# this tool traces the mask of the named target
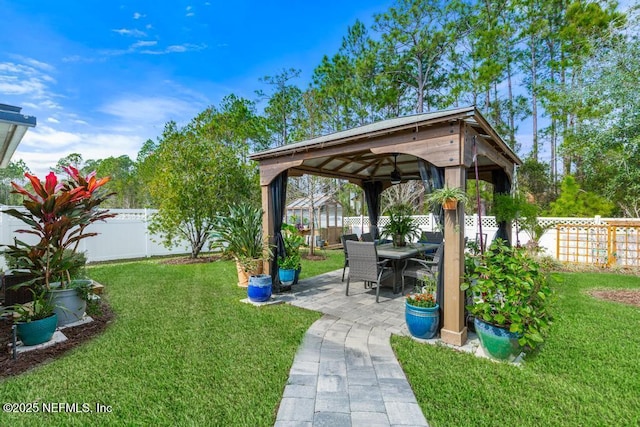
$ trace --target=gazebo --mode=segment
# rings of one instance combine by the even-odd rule
[[[380,193],[394,183],[410,180],[422,180],[427,188],[446,186],[466,189],[466,179],[478,177],[493,184],[495,193],[510,193],[515,166],[522,163],[516,154],[512,151],[475,107],[467,107],[391,119],[255,153],[249,157],[259,162],[262,196],[264,232],[277,247],[281,247],[280,229],[285,208],[287,177],[310,174],[347,180],[364,188],[372,231],[377,234]],[[464,272],[464,207],[459,203],[457,210],[444,212],[445,249],[443,270],[444,294],[442,299],[443,319],[441,338],[444,342],[459,346],[466,342],[467,332],[464,315],[465,298],[460,286]],[[501,237],[509,238],[512,224],[502,223],[498,232]],[[268,273],[275,274],[275,262],[265,266]]]

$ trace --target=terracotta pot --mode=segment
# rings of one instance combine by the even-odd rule
[[[258,262],[255,270],[251,271],[245,271],[242,265],[236,260],[236,265],[238,277],[238,286],[244,288],[248,287],[249,281],[249,276],[254,275],[262,274],[263,270],[263,262]]]
[[[447,199],[447,200],[443,202],[443,209],[448,210],[456,210],[457,206],[457,200],[455,199]]]

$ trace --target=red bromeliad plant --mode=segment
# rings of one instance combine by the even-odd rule
[[[71,280],[69,271],[79,267],[78,263],[84,264],[84,257],[78,257],[76,253],[79,241],[97,234],[93,232],[86,232],[86,228],[94,222],[116,216],[107,210],[98,210],[99,205],[112,195],[104,190],[103,185],[108,182],[109,178],[96,179],[95,172],[83,177],[76,168],[70,166],[63,168],[70,178],[59,182],[54,172],[49,173],[43,183],[36,176],[26,173],[25,175],[30,181],[33,191],[29,191],[13,182],[13,192],[25,196],[23,204],[27,211],[8,209],[3,212],[19,219],[28,225],[31,229],[20,229],[15,232],[34,235],[39,239],[38,243],[29,244],[14,237],[14,245],[8,245],[5,253],[17,269],[27,270],[35,277],[34,281],[45,285],[48,290],[51,281],[61,281],[63,286]]]

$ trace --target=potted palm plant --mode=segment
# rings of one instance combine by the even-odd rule
[[[238,286],[247,287],[250,276],[262,273],[264,261],[269,259],[270,253],[267,242],[263,242],[262,227],[262,209],[248,204],[230,205],[228,216],[217,216],[215,230],[222,246],[224,253],[232,257],[236,262],[238,277]]]
[[[446,186],[439,189],[435,189],[428,195],[427,200],[430,203],[437,206],[442,205],[443,209],[448,210],[455,210],[458,202],[467,203],[468,199],[467,195],[461,188],[455,187],[448,187]]]
[[[75,273],[81,270],[86,262],[86,256],[77,252],[79,242],[83,239],[97,235],[94,231],[88,233],[87,229],[91,224],[116,216],[108,211],[99,209],[99,205],[113,195],[103,188],[110,178],[97,179],[94,172],[83,177],[75,167],[64,167],[68,177],[60,182],[53,172],[49,173],[44,182],[29,173],[24,175],[30,180],[32,192],[12,182],[13,192],[24,196],[23,206],[26,210],[8,209],[3,212],[24,222],[29,228],[15,231],[37,237],[37,243],[33,244],[14,238],[14,243],[4,251],[7,258],[17,270],[30,274],[32,279],[22,285],[35,285],[43,288],[55,307],[59,326],[78,320],[82,317],[86,306],[87,289],[91,281],[75,281]]]
[[[389,223],[383,228],[382,235],[384,237],[391,237],[393,242],[394,246],[405,246],[407,237],[417,240],[420,236],[420,230],[418,226],[414,224],[412,216],[413,211],[410,205],[404,204],[400,204],[390,207],[387,211],[389,218]]]
[[[438,331],[439,327],[439,305],[436,301],[437,278],[437,274],[425,273],[419,274],[416,286],[416,291],[407,295],[405,306],[405,318],[407,326],[411,335],[417,338],[426,339],[434,338]]]
[[[544,341],[552,323],[552,317],[549,309],[552,293],[550,285],[551,278],[543,272],[538,264],[527,252],[524,248],[514,248],[509,246],[501,239],[496,239],[484,254],[467,255],[465,262],[465,279],[460,289],[467,291],[470,303],[467,307],[468,312],[475,317],[474,325],[482,346],[486,353],[499,360],[513,360],[523,351],[533,350]]]

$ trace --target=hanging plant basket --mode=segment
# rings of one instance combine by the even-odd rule
[[[448,199],[444,201],[442,206],[444,210],[456,210],[457,208],[457,202],[459,202],[455,199]]]

